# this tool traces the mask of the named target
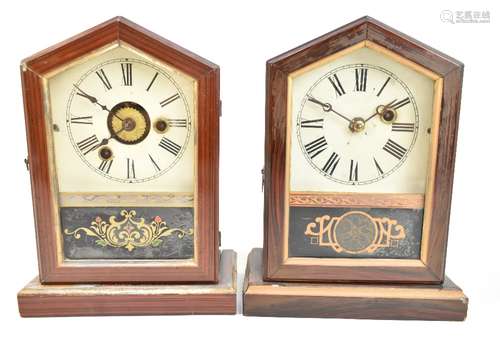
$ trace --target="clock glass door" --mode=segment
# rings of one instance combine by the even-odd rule
[[[196,226],[195,221],[196,136],[197,82],[185,74],[122,43],[109,46],[54,72],[46,82],[50,111],[46,121],[50,128],[49,143],[52,147],[53,167],[58,202],[62,251],[65,259],[155,260],[174,259],[190,261],[194,259]]]
[[[287,251],[289,257],[419,259],[423,234],[425,194],[432,179],[433,163],[433,137],[436,99],[439,95],[439,82],[433,74],[376,45],[362,43],[294,72],[289,76],[288,145],[288,199],[286,209],[288,213]]]

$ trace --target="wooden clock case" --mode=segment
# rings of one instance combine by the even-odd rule
[[[266,125],[264,187],[264,250],[255,249],[248,258],[244,303],[244,313],[248,315],[269,315],[376,318],[446,319],[461,320],[466,316],[467,300],[463,293],[445,277],[444,272],[455,155],[463,71],[463,64],[370,17],[363,17],[338,29],[273,58],[267,62],[266,90]],[[288,256],[286,209],[289,205],[287,175],[288,80],[291,73],[331,55],[348,50],[361,45],[382,50],[392,58],[397,58],[431,75],[435,82],[435,95],[434,106],[439,118],[433,137],[435,145],[432,180],[428,180],[421,252],[420,259],[350,259],[296,258]],[[417,287],[443,292],[439,296],[445,296],[449,287],[453,291],[448,295],[454,302],[440,304],[438,295],[426,294],[427,298],[443,306],[442,312],[434,312],[431,304],[420,304],[421,299],[409,289]],[[377,284],[381,289],[387,284],[401,283],[394,292],[370,295],[370,291],[362,291],[355,282]],[[406,293],[408,298],[397,297],[398,293]],[[374,302],[373,307],[364,307],[368,302]],[[349,295],[353,298],[348,303],[344,302]]]
[[[19,293],[19,305],[22,316],[115,314],[235,313],[235,251],[223,251],[222,256],[223,267],[219,264],[221,256],[219,249],[218,210],[219,122],[220,111],[219,88],[219,66],[121,17],[116,17],[61,43],[47,49],[23,61],[21,67],[28,149],[29,168],[31,179],[39,265],[39,277]],[[62,254],[56,229],[57,207],[53,183],[54,177],[50,170],[43,90],[44,75],[107,44],[125,43],[183,72],[196,80],[198,84],[198,115],[196,159],[198,168],[195,185],[197,196],[196,226],[200,228],[195,237],[195,264],[181,265],[154,263],[127,264],[105,262],[97,260],[78,263],[65,260]],[[177,284],[172,286],[130,285],[126,288],[115,290],[105,283],[144,283]],[[133,308],[126,305],[134,300],[143,302],[141,308]],[[80,285],[85,283],[96,283],[105,285]],[[164,301],[170,298],[175,301],[171,304]],[[179,283],[196,285],[181,287]],[[117,302],[113,307],[105,302]],[[65,297],[53,298],[59,293]],[[178,297],[179,290],[184,297]],[[48,286],[42,284],[57,284]],[[95,304],[89,304],[95,299]]]

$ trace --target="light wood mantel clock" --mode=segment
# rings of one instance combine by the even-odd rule
[[[369,318],[398,318],[462,320],[466,315],[467,299],[459,288],[447,280],[444,272],[463,70],[462,63],[399,32],[369,17],[364,17],[272,59],[267,62],[265,167],[264,246],[262,253],[255,249],[249,259],[244,311],[248,315],[329,316]],[[399,284],[392,288],[387,284]]]
[[[219,95],[219,67],[175,44],[121,17],[117,17],[24,60],[21,69],[31,179],[39,261],[39,277],[18,294],[19,305],[22,316],[116,314],[235,313],[234,271],[235,253],[230,251],[219,252],[218,209]]]

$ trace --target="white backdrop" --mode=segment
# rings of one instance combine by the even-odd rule
[[[1,155],[2,189],[0,215],[1,286],[0,313],[2,337],[34,336],[44,338],[163,337],[271,337],[318,337],[359,336],[421,338],[427,336],[468,337],[482,333],[481,337],[497,337],[500,300],[500,274],[499,255],[500,219],[498,215],[499,134],[500,110],[497,105],[500,74],[498,67],[498,39],[500,6],[493,1],[434,1],[429,6],[418,0],[414,6],[408,2],[354,1],[349,2],[319,1],[265,1],[262,5],[255,1],[238,2],[194,1],[86,1],[77,2],[23,1],[2,2],[0,83]],[[249,250],[262,244],[262,216],[263,198],[260,173],[263,164],[265,76],[266,60],[362,16],[369,15],[465,63],[465,72],[446,272],[470,297],[469,317],[464,323],[266,318],[249,318],[241,316],[118,317],[86,318],[21,319],[18,314],[16,292],[37,274],[36,250],[28,172],[23,164],[26,148],[19,68],[21,59],[117,15],[122,15],[216,63],[221,67],[221,97],[223,101],[223,116],[221,122],[220,201],[220,223],[223,247],[237,250],[241,280]],[[458,11],[490,11],[491,23],[444,23],[440,17],[443,10]]]

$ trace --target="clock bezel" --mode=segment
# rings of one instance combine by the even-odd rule
[[[218,196],[219,116],[220,110],[219,87],[219,67],[207,60],[145,29],[122,17],[116,17],[22,61],[21,70],[30,172],[39,264],[39,278],[42,283],[77,283],[126,282],[217,282],[219,262]],[[194,260],[166,260],[135,262],[105,260],[89,260],[77,261],[65,260],[61,254],[61,243],[58,237],[58,205],[53,177],[51,170],[50,146],[47,136],[44,90],[45,78],[56,69],[106,46],[121,43],[127,44],[140,51],[183,72],[197,81],[197,130],[192,132],[197,136],[196,154],[195,215],[196,234]]]
[[[462,63],[411,38],[369,17],[364,17],[267,61],[266,88],[266,127],[264,185],[264,279],[274,281],[360,281],[438,283],[443,282],[450,209],[463,68]],[[290,132],[290,75],[299,71],[305,71],[319,61],[335,54],[344,55],[361,45],[383,50],[402,61],[407,61],[421,72],[435,80],[434,123],[431,151],[431,170],[427,184],[422,242],[420,259],[358,259],[288,258],[288,148]],[[421,203],[415,199],[412,204]]]

